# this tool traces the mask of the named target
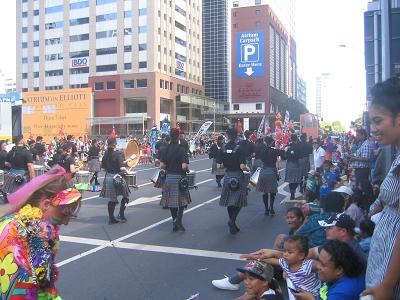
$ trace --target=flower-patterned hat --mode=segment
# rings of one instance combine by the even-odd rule
[[[73,188],[69,188],[60,192],[54,197],[52,198],[51,203],[54,206],[62,206],[72,204],[79,201],[82,197],[82,194],[77,190]]]

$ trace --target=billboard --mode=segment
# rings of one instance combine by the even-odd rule
[[[235,68],[237,77],[243,78],[256,77],[260,77],[264,76],[264,54],[265,50],[264,41],[264,31],[249,31],[247,32],[236,32],[236,66]]]
[[[27,136],[32,135],[35,137],[39,135],[43,136],[46,142],[50,142],[53,137],[58,136],[61,132],[66,135],[71,134],[79,137],[89,130],[86,119],[92,116],[92,88],[84,88],[82,89],[74,89],[56,90],[37,92],[30,92],[22,93],[22,97],[24,101],[22,108],[22,133]]]
[[[0,140],[12,139],[12,106],[11,102],[0,102]]]
[[[89,65],[89,57],[83,57],[79,58],[72,58],[71,61],[71,68],[75,68],[88,67]]]

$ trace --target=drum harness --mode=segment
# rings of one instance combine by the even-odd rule
[[[231,177],[229,180],[229,189],[232,191],[238,191],[240,188],[240,182],[238,177]],[[235,154],[239,148],[240,146],[238,145],[237,144],[233,150],[227,149],[226,150],[226,145],[225,143],[222,147],[222,149],[223,153],[228,154]]]

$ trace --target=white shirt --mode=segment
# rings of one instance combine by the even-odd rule
[[[321,147],[317,148],[319,149],[315,149],[313,150],[314,164],[314,170],[315,170],[320,167],[321,167],[323,162],[324,162],[325,158],[325,150]]]

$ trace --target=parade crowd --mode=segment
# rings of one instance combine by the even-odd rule
[[[291,128],[279,128],[279,132],[263,134],[258,131],[238,132],[237,128],[230,127],[222,134],[204,134],[189,142],[181,130],[172,128],[152,145],[148,136],[136,141],[141,151],[141,163],[153,163],[159,167],[154,184],[162,189],[160,205],[171,212],[173,232],[185,232],[183,212],[191,203],[192,183],[189,158],[206,153],[212,161],[212,173],[221,192],[219,205],[226,208],[228,233],[234,235],[247,234],[236,225],[239,214],[247,205],[251,188],[258,192],[266,218],[274,218],[279,185],[283,179],[291,195],[282,201],[288,208],[286,214],[288,232],[278,235],[270,249],[257,249],[241,256],[248,262],[233,271],[229,277],[212,280],[212,285],[221,290],[239,290],[242,281],[247,291],[238,300],[271,299],[321,299],[325,300],[354,299],[400,299],[399,277],[400,259],[400,159],[398,155],[400,144],[400,80],[393,78],[375,86],[372,90],[373,100],[370,109],[370,128],[357,128],[353,133],[324,133],[310,137]],[[111,225],[126,221],[125,211],[131,190],[125,176],[129,173],[128,161],[133,160],[118,149],[116,136],[110,136],[107,140],[67,137],[53,140],[46,146],[41,136],[26,141],[22,135],[14,139],[12,148],[9,141],[0,141],[0,169],[5,180],[1,192],[4,204],[0,206],[0,275],[1,299],[60,299],[55,283],[59,276],[55,262],[59,241],[59,228],[77,214],[82,196],[75,174],[84,169],[90,170],[90,187],[99,187],[100,196],[107,199],[108,223]],[[98,175],[103,169],[105,176],[101,186]],[[282,130],[286,140],[278,138]],[[119,203],[119,213],[113,215]]]

